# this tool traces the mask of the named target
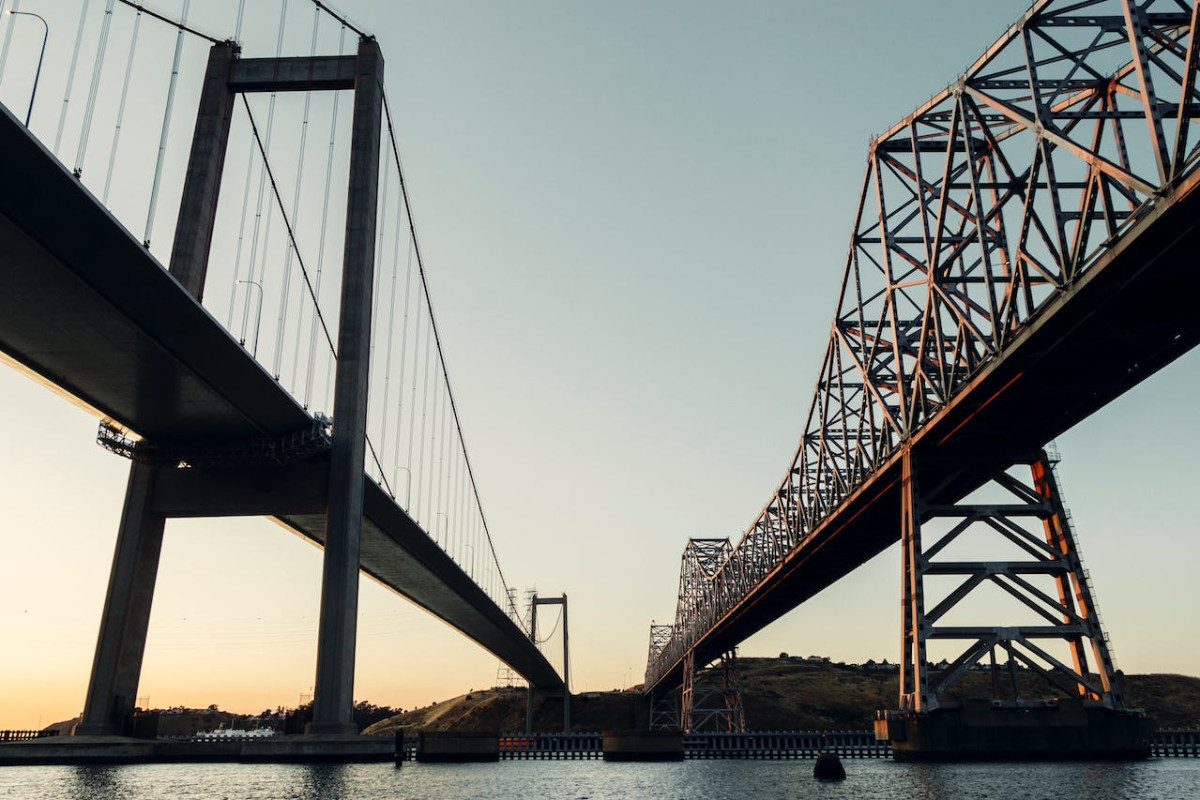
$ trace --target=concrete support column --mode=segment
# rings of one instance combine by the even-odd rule
[[[211,48],[200,100],[170,262],[169,270],[198,302],[202,299],[235,98],[230,82],[238,49],[235,44],[227,42],[215,45]]]
[[[134,462],[131,469],[84,711],[76,735],[115,735],[121,733],[124,721],[134,708],[144,651],[166,518],[151,513],[150,507],[156,473],[156,468]]]
[[[379,154],[383,113],[383,58],[374,39],[365,39],[359,43],[355,85],[349,184],[331,452],[329,496],[326,521],[316,678],[314,690],[313,733],[332,734],[357,732],[352,716],[367,407]]]

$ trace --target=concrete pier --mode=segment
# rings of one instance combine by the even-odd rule
[[[418,737],[416,752],[416,761],[426,763],[499,762],[499,733],[448,732],[421,732]]]
[[[603,757],[605,761],[681,761],[685,757],[683,734],[677,731],[669,732],[629,731],[605,731],[602,737]]]
[[[1066,699],[1040,707],[1028,706],[995,707],[988,701],[966,701],[959,707],[943,708],[924,714],[891,712],[876,721],[876,736],[890,739],[896,760],[952,761],[981,760],[1119,760],[1143,759],[1150,756],[1153,733],[1153,722],[1141,714],[1084,705],[1083,700]]]
[[[327,762],[343,763],[388,761],[395,757],[394,738],[387,736],[335,735],[286,736],[173,740],[150,740],[118,736],[64,736],[0,744],[0,766],[25,765],[56,765],[219,762],[228,763],[304,763]]]

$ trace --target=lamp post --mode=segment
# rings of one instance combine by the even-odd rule
[[[394,470],[393,481],[394,485],[397,481],[397,473],[401,470],[405,471],[406,475],[406,489],[405,496],[404,509],[407,513],[410,501],[411,485],[411,469],[406,466],[401,466],[397,465]]]
[[[28,128],[30,121],[39,80],[46,46],[48,39],[48,23],[42,16],[33,12],[17,11],[9,9],[6,14],[13,15],[19,15],[35,17],[43,24],[44,32],[37,66],[27,114],[25,121],[25,127]]]
[[[263,287],[258,281],[248,280],[237,280],[236,284],[247,284],[258,288],[258,298],[255,322],[252,352],[252,356],[256,357],[263,298]],[[240,342],[244,347],[245,341],[244,336]]]

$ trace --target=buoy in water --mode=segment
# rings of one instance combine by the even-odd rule
[[[845,770],[836,754],[829,752],[822,752],[818,754],[814,767],[814,777],[823,780],[843,780],[847,777]]]

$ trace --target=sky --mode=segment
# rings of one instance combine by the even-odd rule
[[[397,135],[455,395],[485,510],[509,585],[569,596],[572,684],[576,691],[613,689],[638,682],[645,666],[649,623],[674,616],[680,555],[689,537],[740,537],[791,463],[828,335],[870,139],[951,81],[1026,8],[1019,0],[976,4],[948,0],[812,2],[398,2],[342,0],[338,7],[381,42]],[[0,642],[0,728],[30,728],[75,715],[82,707],[128,470],[127,462],[95,446],[96,418],[9,368],[0,369],[0,405],[8,420],[0,460]],[[1195,672],[1200,640],[1189,616],[1193,565],[1200,563],[1191,503],[1200,439],[1193,416],[1200,361],[1191,354],[1059,438],[1061,477],[1119,667],[1128,672]],[[250,712],[309,699],[313,681],[321,552],[266,519],[169,521],[139,695],[155,707],[210,705]],[[407,601],[363,579],[355,697],[407,709],[496,683],[497,659]],[[894,547],[742,645],[742,655],[819,654],[850,662],[899,657],[899,555]],[[0,85],[0,100],[22,113],[28,100],[29,43],[18,37]],[[63,73],[72,32],[53,28],[47,55],[47,85]],[[34,133],[53,134],[52,95],[34,116]],[[229,21],[196,18],[201,29],[228,35]],[[247,19],[247,40],[268,5],[256,0]]]

